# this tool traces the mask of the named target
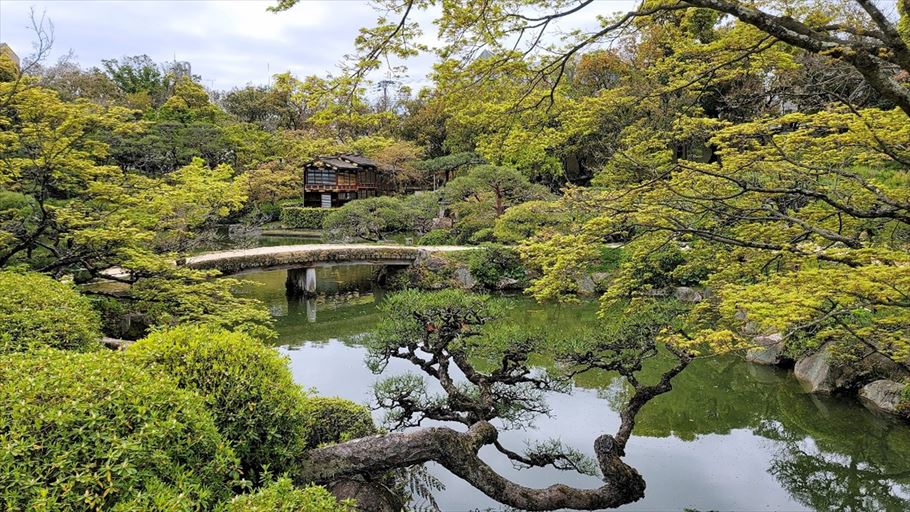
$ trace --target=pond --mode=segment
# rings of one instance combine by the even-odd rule
[[[854,399],[806,395],[788,371],[752,365],[732,356],[698,360],[674,381],[674,390],[657,398],[643,408],[627,448],[627,462],[641,471],[648,484],[645,498],[620,510],[910,510],[910,426],[870,412]],[[285,295],[286,270],[247,273],[242,277],[259,284],[244,291],[266,302],[276,319],[280,349],[289,356],[294,377],[301,385],[319,392],[369,404],[375,376],[364,366],[365,349],[356,341],[380,319],[377,305],[383,294],[371,284],[373,269],[364,265],[318,268],[317,284],[324,295],[316,299],[288,301]],[[539,418],[532,430],[503,432],[500,439],[513,449],[521,449],[527,441],[556,438],[591,455],[592,442],[601,432],[614,433],[619,423],[617,406],[623,389],[615,375],[599,374],[578,379],[572,394],[551,396],[552,417]],[[512,321],[545,326],[567,332],[592,318],[597,304],[541,305],[522,297],[513,297]],[[447,486],[435,496],[443,511],[501,510],[499,505],[438,466],[430,465],[430,471]],[[539,487],[558,482],[587,487],[598,487],[599,479],[555,470],[516,470],[496,452],[485,450],[480,453],[490,465],[518,483]],[[393,360],[385,375],[409,371],[407,363]]]

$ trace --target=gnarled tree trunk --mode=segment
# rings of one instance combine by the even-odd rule
[[[610,435],[601,435],[595,442],[595,451],[606,485],[595,489],[580,489],[560,484],[541,489],[529,488],[512,482],[498,474],[477,455],[480,447],[496,442],[497,431],[489,422],[479,421],[463,433],[447,427],[425,428],[409,432],[373,436],[312,450],[305,462],[306,472],[297,476],[298,481],[324,483],[361,474],[378,474],[392,469],[406,467],[431,461],[438,463],[488,496],[500,503],[523,510],[553,510],[563,508],[586,510],[614,508],[637,500],[644,496],[645,483],[640,474],[620,459],[621,447]]]

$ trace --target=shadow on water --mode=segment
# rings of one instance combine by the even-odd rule
[[[650,402],[641,412],[628,451],[628,461],[643,473],[649,485],[644,499],[622,510],[791,510],[910,511],[910,426],[872,413],[850,398],[827,397],[805,394],[788,371],[747,364],[734,356],[697,360],[674,381],[674,390]],[[296,381],[324,393],[368,403],[371,386],[377,379],[363,364],[365,349],[356,340],[381,319],[377,304],[383,293],[372,284],[373,268],[368,266],[318,268],[318,297],[310,302],[289,300],[285,294],[285,271],[254,272],[243,277],[260,284],[245,291],[267,303],[276,319],[279,343],[289,356]],[[616,411],[628,392],[615,375],[595,372],[577,380],[573,394],[551,396],[553,417],[540,419],[533,430],[503,432],[500,439],[518,449],[526,442],[556,437],[586,453],[597,434],[615,431],[619,421]],[[521,297],[514,297],[509,321],[571,335],[593,318],[596,304],[566,306],[540,305]],[[593,488],[599,480],[552,470],[519,471],[487,450],[481,452],[494,468],[523,485],[543,486],[558,482]],[[432,468],[448,487],[437,496],[443,510],[499,509],[495,503],[438,467]],[[407,365],[394,363],[386,371],[390,374],[408,371]]]

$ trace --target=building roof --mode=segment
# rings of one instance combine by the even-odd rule
[[[343,154],[338,156],[343,159],[354,163],[358,165],[365,166],[379,167],[379,163],[375,161],[365,157],[354,155]]]
[[[359,169],[358,165],[349,161],[342,159],[338,157],[318,157],[310,164],[317,162],[321,162],[324,164],[343,170],[355,170]]]
[[[380,168],[380,164],[374,160],[361,156],[345,154],[341,154],[333,156],[323,156],[317,157],[311,162],[307,164],[307,166],[315,164],[318,162],[334,167],[341,170],[356,170],[370,167],[375,168]]]

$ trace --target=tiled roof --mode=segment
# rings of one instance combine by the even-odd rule
[[[349,161],[343,160],[337,157],[317,157],[315,160],[339,169],[346,170],[356,170],[359,168],[357,164]]]
[[[359,165],[366,166],[378,167],[380,165],[376,161],[360,156],[343,154],[338,157]]]

